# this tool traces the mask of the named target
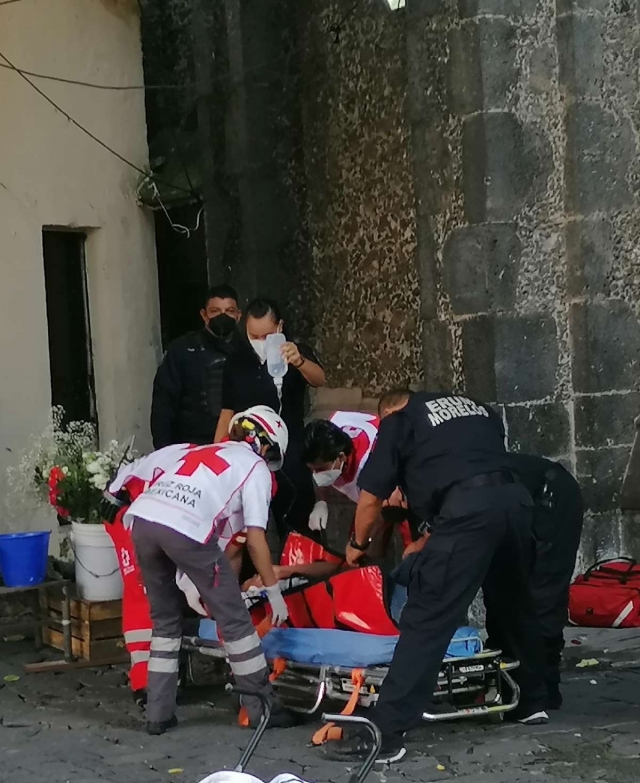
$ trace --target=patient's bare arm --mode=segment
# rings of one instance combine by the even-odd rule
[[[323,561],[318,561],[313,563],[291,566],[274,566],[274,571],[277,580],[290,578],[294,576],[301,576],[313,579],[321,578],[330,576],[337,572],[343,565],[339,563],[331,563]],[[263,587],[262,580],[257,575],[246,581],[241,588],[246,591],[251,587]]]
[[[322,561],[318,561],[312,563],[299,565],[287,566],[278,566],[278,579],[284,579],[296,576],[302,576],[312,578],[316,578],[330,576],[337,572],[342,567],[342,563],[333,563]]]

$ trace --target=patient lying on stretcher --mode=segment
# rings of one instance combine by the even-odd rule
[[[287,540],[278,565],[274,565],[275,576],[280,582],[283,590],[302,585],[327,580],[342,571],[349,570],[342,555],[331,551],[313,540],[298,533],[292,533]],[[398,489],[385,503],[383,509],[383,517],[374,533],[370,553],[376,560],[381,559],[388,545],[393,528],[402,520],[406,519],[407,505],[403,495]],[[235,535],[226,548],[225,553],[236,573],[240,575],[246,535],[244,531]],[[200,601],[199,595],[193,583],[184,575],[180,574],[177,580],[178,585],[185,594],[190,607],[202,616],[207,616],[207,611]],[[262,581],[257,574],[242,583],[242,589],[248,598],[255,598],[263,588]],[[412,545],[407,543],[404,533],[402,537],[406,547],[404,552],[405,556],[412,551]]]
[[[338,573],[344,566],[344,560],[341,556],[326,549],[311,539],[293,532],[286,541],[279,565],[274,565],[274,571],[283,588],[320,581]],[[201,601],[196,587],[186,575],[178,574],[177,584],[185,594],[190,607],[202,616],[207,616],[207,612]],[[240,573],[243,551],[243,540],[239,537],[224,553],[229,559],[236,573]],[[242,591],[249,597],[259,595],[263,587],[260,577],[256,575],[242,583]]]
[[[328,578],[347,568],[342,556],[325,548],[304,536],[294,535],[287,540],[279,565],[274,565],[274,571],[277,579],[283,581],[301,577],[314,581]],[[403,557],[423,547],[423,541],[417,542],[416,537],[412,538],[407,521],[407,503],[402,492],[398,488],[383,505],[383,514],[372,534],[372,542],[366,554],[375,561],[382,561],[387,551],[394,528],[399,527],[404,547]],[[241,583],[244,592],[262,588],[262,580],[256,575]]]

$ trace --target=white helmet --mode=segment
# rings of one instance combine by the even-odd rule
[[[264,457],[270,470],[274,472],[278,471],[282,466],[288,445],[289,436],[287,426],[279,415],[269,406],[259,405],[250,408],[234,415],[229,424],[229,434],[236,423],[245,422],[254,426],[258,440],[258,446],[265,443],[275,447],[271,450]],[[249,435],[251,430],[251,426],[246,426]]]

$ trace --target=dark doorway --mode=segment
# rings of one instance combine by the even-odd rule
[[[52,400],[52,405],[64,407],[66,421],[89,421],[97,425],[92,352],[85,263],[85,236],[84,232],[44,228],[43,233],[43,246]]]
[[[193,228],[189,234],[175,232],[164,214],[157,212],[156,227],[156,237],[162,341],[165,348],[169,342],[185,333],[202,327],[202,321],[199,315],[208,286],[207,277],[207,260],[203,222],[200,205],[195,204],[171,208],[170,214],[174,223]]]

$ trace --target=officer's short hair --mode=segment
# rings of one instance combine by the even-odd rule
[[[348,457],[353,451],[353,444],[350,437],[337,425],[327,420],[319,419],[311,422],[305,427],[304,438],[304,460],[306,464],[313,464],[317,462],[334,462],[342,452]]]
[[[237,292],[235,288],[226,284],[220,284],[208,288],[204,305],[205,310],[210,300],[214,298],[227,299],[233,299],[237,304],[239,300]]]
[[[266,316],[271,316],[275,323],[277,324],[284,320],[282,311],[278,303],[272,299],[264,297],[257,297],[250,302],[247,306],[245,313],[246,318],[251,317],[260,319]]]
[[[409,389],[399,388],[386,392],[380,397],[378,405],[378,414],[381,418],[390,408],[395,408],[402,404],[407,402],[413,396],[413,392]]]

